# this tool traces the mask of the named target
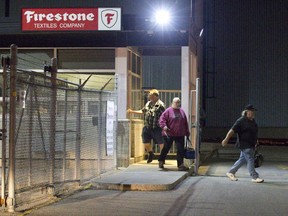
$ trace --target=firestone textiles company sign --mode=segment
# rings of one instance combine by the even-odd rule
[[[40,8],[34,9],[28,8],[30,9],[22,9],[22,31],[78,31],[89,30],[110,31],[121,30],[121,8],[48,8]]]

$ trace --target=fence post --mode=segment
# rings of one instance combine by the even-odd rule
[[[7,133],[6,124],[6,91],[7,85],[6,87],[7,81],[7,67],[9,59],[8,57],[3,57],[2,60],[3,71],[2,78],[3,76],[2,87],[2,132],[2,160],[1,179],[1,201],[0,206],[1,206],[5,207],[5,195],[6,175],[6,137]]]
[[[49,161],[50,167],[49,184],[48,193],[52,195],[54,195],[54,177],[55,157],[55,145],[56,125],[56,110],[57,90],[56,82],[57,74],[57,59],[52,57],[51,62],[51,84],[52,90],[51,101],[51,105],[50,124],[50,154]]]
[[[76,137],[75,154],[75,180],[80,180],[80,157],[81,139],[81,94],[82,90],[81,83],[81,79],[79,85],[80,86],[77,92],[77,108],[76,125]]]
[[[17,59],[17,46],[13,44],[10,48],[10,55],[11,53],[10,62],[10,104],[9,125],[9,166],[8,187],[8,198],[7,200],[8,212],[14,212],[15,208],[15,141],[16,119],[16,99],[17,95],[16,88],[16,81]]]
[[[115,127],[114,125],[115,129],[114,131],[116,135],[116,137],[114,139],[113,146],[114,152],[113,150],[114,160],[114,165],[116,169],[118,164],[117,161],[118,161],[117,152],[117,138],[118,138],[117,134],[118,128],[117,130],[118,126],[118,74],[115,74],[115,86],[114,90],[116,95],[114,95],[115,108],[114,112],[116,116],[115,117],[116,121],[115,119]]]
[[[63,182],[65,181],[66,169],[66,154],[67,138],[67,119],[68,105],[67,107],[68,99],[68,92],[69,91],[65,90],[65,97],[64,114],[64,126],[63,143],[63,156],[62,167],[63,165],[62,176]]]
[[[99,100],[98,118],[98,150],[97,148],[98,153],[97,158],[98,158],[97,163],[98,167],[97,165],[97,172],[98,170],[97,174],[100,175],[101,173],[101,159],[102,153],[101,155],[102,139],[103,139],[102,134],[102,91],[100,91]]]
[[[200,79],[198,78],[196,78],[196,137],[195,154],[196,154],[195,161],[194,171],[195,175],[198,175],[198,171],[200,160],[199,158],[200,154],[199,156],[200,133]]]

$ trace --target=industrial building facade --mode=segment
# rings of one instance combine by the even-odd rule
[[[153,87],[159,89],[166,106],[170,105],[173,96],[182,96],[182,106],[189,115],[190,123],[195,122],[196,115],[195,98],[190,93],[196,89],[196,79],[200,73],[198,64],[201,51],[199,33],[203,24],[201,12],[203,7],[202,1],[190,1],[186,0],[176,1],[135,1],[131,0],[117,1],[97,1],[93,0],[82,2],[76,1],[37,1],[21,2],[14,0],[8,0],[0,2],[0,50],[1,56],[9,56],[11,44],[17,45],[18,58],[17,67],[24,71],[32,71],[41,75],[46,74],[45,68],[51,67],[52,59],[57,59],[57,77],[65,83],[60,89],[68,86],[72,83],[98,92],[97,97],[81,104],[85,109],[75,107],[69,103],[65,106],[61,101],[57,104],[56,114],[58,119],[64,113],[70,115],[82,110],[81,115],[87,117],[86,125],[95,129],[107,116],[101,119],[99,114],[108,110],[109,100],[103,92],[110,92],[115,104],[117,124],[114,148],[117,152],[112,156],[107,153],[107,146],[102,149],[83,149],[87,154],[84,158],[91,160],[96,159],[88,153],[100,152],[102,165],[92,162],[91,167],[97,166],[98,173],[93,172],[86,175],[90,178],[117,166],[127,166],[132,163],[143,159],[145,153],[141,141],[141,129],[143,125],[142,119],[136,116],[127,116],[127,108],[139,109],[143,106],[145,89]],[[154,11],[163,7],[168,8],[173,15],[172,23],[168,26],[158,26],[152,18]],[[75,149],[64,149],[60,148],[56,156],[67,155],[63,158],[71,156],[82,160],[82,155]],[[77,169],[69,176],[69,180],[81,181],[81,163]],[[45,147],[30,154],[32,159],[44,157]],[[44,103],[39,112],[37,119],[41,119],[41,115],[46,115],[44,111],[50,110],[49,103]],[[95,143],[102,142],[99,137],[106,138],[102,130],[95,133]],[[9,196],[9,208],[14,209],[14,197]],[[107,99],[107,107],[103,108],[97,103]],[[199,7],[199,16],[194,15],[195,7]],[[54,183],[55,180],[52,173],[49,180]],[[77,134],[76,141],[81,139],[81,135]],[[34,180],[30,178],[28,186],[32,184]],[[22,185],[17,185],[17,189],[21,189]],[[190,106],[194,100],[194,107]],[[75,130],[78,131],[80,123]],[[66,112],[60,111],[65,108]],[[34,116],[32,111],[29,115]],[[57,137],[56,141],[61,142]],[[80,141],[85,142],[86,138]]]

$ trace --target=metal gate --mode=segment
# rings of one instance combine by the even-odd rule
[[[38,199],[42,197],[50,197],[60,193],[64,190],[69,190],[69,186],[78,187],[80,183],[96,177],[103,173],[116,168],[116,159],[115,144],[117,117],[117,98],[116,91],[104,91],[85,89],[85,83],[77,84],[57,79],[57,59],[51,59],[51,66],[45,68],[47,73],[34,72],[17,68],[17,46],[12,45],[10,57],[2,57],[3,68],[2,97],[2,137],[1,160],[2,164],[1,179],[1,205],[8,208],[8,212],[12,212],[24,201]],[[37,196],[18,196],[18,194],[33,190]]]

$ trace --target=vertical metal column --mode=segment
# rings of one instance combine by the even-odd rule
[[[115,99],[114,97],[115,104],[114,102],[115,106],[115,110],[114,112],[116,116],[115,117],[115,124],[114,122],[115,134],[117,135],[118,121],[118,76],[116,73],[115,78],[115,87],[114,91],[116,95],[114,95]],[[114,159],[113,157],[114,161],[114,165],[116,169],[117,167],[117,142],[118,137],[116,136],[114,139],[113,146],[114,152],[113,150]]]
[[[101,174],[101,157],[102,153],[101,155],[102,139],[102,90],[100,93],[99,102],[98,119],[98,150],[97,148],[98,153],[97,158],[98,158],[97,163],[98,167],[97,165],[97,170],[98,172],[97,173],[98,175]]]
[[[195,154],[196,154],[195,161],[194,171],[195,175],[198,175],[198,171],[200,160],[199,156],[200,156],[199,152],[200,136],[200,102],[200,79],[198,78],[196,78],[196,137]]]
[[[54,195],[54,177],[55,157],[55,146],[56,126],[56,110],[57,90],[56,82],[57,74],[57,59],[52,57],[51,62],[51,84],[52,90],[51,88],[52,93],[51,98],[51,104],[50,123],[50,150],[49,163],[50,169],[49,180],[49,184],[48,193]]]
[[[66,169],[66,154],[67,132],[67,116],[68,108],[67,104],[68,98],[67,90],[65,90],[65,97],[64,114],[64,126],[63,143],[63,159],[62,168],[63,166],[62,175],[62,180],[65,181]]]
[[[7,133],[6,124],[6,91],[7,85],[6,87],[7,81],[7,65],[9,58],[7,57],[3,58],[2,59],[3,68],[3,72],[2,76],[3,78],[2,85],[2,161],[1,180],[1,204],[4,208],[5,206],[5,195],[6,175],[6,137]]]
[[[77,90],[78,96],[77,108],[76,125],[76,137],[75,154],[75,180],[80,180],[80,165],[81,167],[80,161],[80,157],[81,139],[81,101],[81,87],[79,87],[78,92]],[[80,84],[79,86],[81,86],[81,81],[80,79]]]
[[[16,120],[16,99],[17,95],[16,88],[16,81],[17,75],[16,77],[17,63],[17,46],[13,44],[10,48],[11,57],[9,58],[11,59],[10,66],[10,104],[9,125],[9,166],[8,187],[8,198],[7,200],[8,212],[14,212],[15,208],[15,142]]]
[[[28,108],[29,114],[28,112],[29,118],[29,125],[28,129],[29,139],[29,160],[28,175],[29,173],[28,180],[28,186],[31,186],[32,178],[32,151],[33,133],[33,94],[35,86],[31,85],[28,89],[27,93],[29,94],[30,100],[29,98],[30,102]],[[30,80],[34,83],[34,77],[33,74]]]

